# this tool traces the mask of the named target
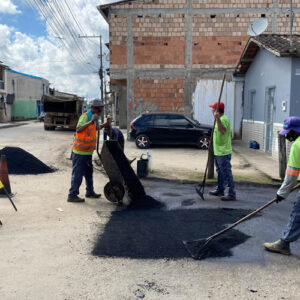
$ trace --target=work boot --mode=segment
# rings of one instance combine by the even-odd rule
[[[225,195],[227,196],[222,196],[221,199],[223,201],[236,201],[236,198],[235,197],[230,195]]]
[[[85,199],[83,198],[81,198],[77,196],[72,196],[74,197],[68,197],[67,201],[70,202],[75,202],[80,203],[81,202],[85,202]]]
[[[290,247],[289,243],[284,241],[280,239],[280,240],[277,241],[272,243],[265,243],[263,244],[264,248],[268,251],[282,254],[286,255],[290,255],[291,254]]]
[[[98,194],[94,192],[90,192],[92,193],[86,193],[85,197],[86,196],[88,198],[100,198],[101,196],[101,194]]]
[[[216,189],[208,192],[210,193],[208,194],[215,196],[220,196],[218,197],[223,196],[224,196],[224,191],[222,191],[222,192]]]

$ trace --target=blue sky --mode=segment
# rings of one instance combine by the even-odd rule
[[[37,37],[42,36],[47,36],[47,32],[45,23],[40,17],[37,11],[34,11],[27,5],[23,3],[26,1],[16,0],[11,2],[17,6],[20,13],[14,14],[0,13],[0,22],[16,29],[16,30],[24,33],[30,35]]]
[[[74,93],[91,99],[99,97],[99,78],[97,72],[99,68],[99,43],[98,39],[79,39],[77,34],[94,34],[103,36],[103,43],[108,43],[108,26],[96,8],[102,2],[98,0],[59,0],[60,5],[64,5],[66,19],[61,23],[66,23],[69,28],[73,28],[71,33],[65,28],[61,28],[53,25],[56,17],[59,17],[54,0],[48,0],[52,8],[51,12],[47,15],[47,20],[44,20],[39,10],[32,8],[29,4],[33,4],[34,0],[0,0],[0,61],[17,71],[45,78],[51,83],[51,87],[67,92]],[[104,53],[108,53],[108,49],[103,46]],[[70,11],[68,9],[65,3],[69,3]],[[37,0],[42,5],[45,1]],[[61,39],[56,38],[57,35],[63,38]]]

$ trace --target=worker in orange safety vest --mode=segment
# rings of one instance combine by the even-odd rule
[[[83,202],[86,200],[78,196],[83,177],[85,177],[86,185],[86,192],[85,196],[88,198],[100,198],[101,194],[95,193],[93,183],[93,171],[92,158],[93,152],[96,148],[97,138],[97,130],[99,130],[107,125],[106,123],[100,125],[98,120],[101,115],[104,106],[100,100],[93,100],[91,107],[86,113],[82,114],[78,122],[72,148],[72,169],[71,188],[70,188],[67,201],[70,202]]]

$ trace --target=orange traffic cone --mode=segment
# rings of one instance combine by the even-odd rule
[[[10,183],[8,175],[8,169],[7,165],[6,156],[5,155],[1,155],[0,166],[0,180],[3,184],[6,189],[7,193],[10,194],[11,194],[11,190]],[[4,190],[5,189],[0,189],[0,194],[6,194]]]

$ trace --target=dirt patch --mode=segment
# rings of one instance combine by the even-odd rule
[[[223,225],[233,223],[250,212],[248,210],[234,209],[230,210],[218,209],[199,209],[193,210],[183,209],[170,211],[166,211],[157,209],[145,210],[139,210],[125,209],[127,210],[113,212],[110,220],[106,226],[104,232],[97,242],[92,254],[98,256],[122,257],[140,259],[158,259],[163,258],[176,259],[190,257],[190,255],[182,244],[182,240],[192,240],[209,236],[225,227]],[[232,255],[230,249],[245,241],[250,237],[236,230],[232,230],[227,234],[225,234],[215,246],[211,250],[206,257],[227,257]]]
[[[34,156],[26,151],[20,148],[16,147],[6,147],[0,150],[0,156],[5,154],[6,158],[7,164],[9,174],[20,175],[33,174],[37,174],[50,173],[56,171],[51,168],[38,159]]]

